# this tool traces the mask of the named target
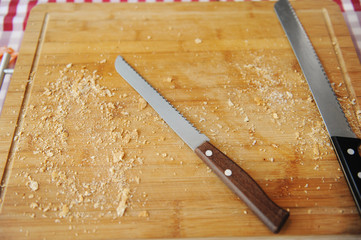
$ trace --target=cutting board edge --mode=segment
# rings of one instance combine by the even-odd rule
[[[32,10],[29,16],[28,24],[24,33],[23,42],[26,43],[21,45],[18,58],[14,69],[14,73],[11,79],[1,114],[0,121],[0,141],[5,142],[7,150],[0,152],[0,177],[1,181],[0,196],[0,214],[2,209],[2,205],[6,191],[5,189],[10,176],[13,160],[13,154],[16,149],[16,144],[21,134],[20,130],[23,117],[26,113],[27,96],[27,92],[31,91],[32,81],[34,74],[36,74],[36,56],[40,54],[38,51],[41,47],[45,27],[47,12],[43,10],[46,9],[44,5],[40,4]],[[29,58],[33,60],[29,65]],[[38,39],[35,41],[32,39]]]

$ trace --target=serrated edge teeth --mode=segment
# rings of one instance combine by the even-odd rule
[[[163,100],[179,114],[183,119],[187,121],[187,123],[191,126],[199,133],[202,133],[190,122],[189,122],[187,118],[183,116],[184,115],[180,113],[168,100],[164,98],[164,96],[159,93],[150,83],[143,78],[141,74],[140,74],[126,61],[120,56],[119,56],[124,63],[128,65],[131,70],[135,73],[148,85],[160,96]],[[145,100],[147,101],[146,98]]]

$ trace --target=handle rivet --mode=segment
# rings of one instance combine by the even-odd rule
[[[347,153],[350,155],[354,155],[355,153],[355,151],[353,149],[349,148],[348,150],[347,148]]]
[[[361,179],[361,172],[358,172],[357,176],[359,176],[357,177]]]
[[[209,157],[213,155],[213,152],[210,150],[206,150],[205,153],[205,155]]]
[[[231,176],[232,175],[232,171],[230,169],[226,169],[224,172],[225,175],[227,176]]]

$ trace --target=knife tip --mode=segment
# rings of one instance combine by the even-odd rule
[[[124,60],[122,56],[118,55],[116,59],[117,60],[123,60],[124,62]]]

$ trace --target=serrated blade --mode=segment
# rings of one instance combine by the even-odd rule
[[[275,5],[275,10],[278,17],[287,36],[303,72],[322,117],[330,136],[349,137],[357,137],[351,129],[337,98],[330,84],[329,80],[319,59],[307,35],[294,10],[287,0],[280,0]]]
[[[141,76],[120,56],[118,56],[115,62],[115,66],[118,73],[139,93],[162,118],[177,134],[193,151],[204,142],[209,141],[208,137],[201,133],[178,112],[170,103],[166,100],[145,80]]]

